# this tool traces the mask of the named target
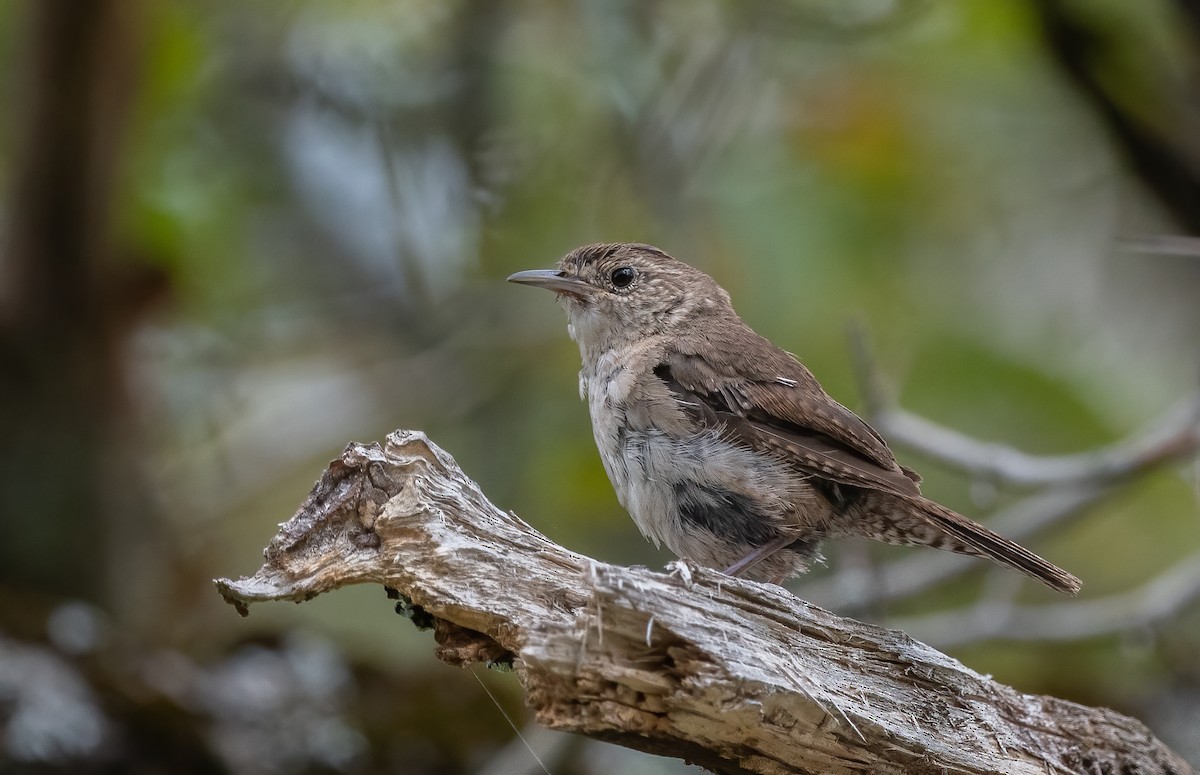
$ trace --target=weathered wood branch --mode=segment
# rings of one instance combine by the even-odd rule
[[[434,625],[438,657],[457,666],[480,661],[513,666],[540,724],[691,761],[718,772],[791,773],[1191,773],[1190,767],[1137,721],[1111,711],[1018,692],[901,633],[842,618],[804,602],[780,587],[736,579],[679,562],[670,574],[607,565],[570,552],[491,504],[448,455],[418,432],[398,431],[384,445],[350,444],[267,548],[263,567],[250,579],[216,581],[220,593],[244,614],[249,602],[304,599],[352,583],[381,583],[410,601],[414,618]]]

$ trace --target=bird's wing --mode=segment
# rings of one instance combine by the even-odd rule
[[[710,342],[706,350],[717,354],[708,358],[679,347],[667,350],[654,370],[689,416],[706,428],[718,429],[745,446],[773,455],[811,476],[811,483],[838,507],[846,496],[842,485],[896,495],[911,506],[911,516],[919,526],[936,530],[936,541],[927,542],[950,551],[985,557],[1023,572],[1055,589],[1073,595],[1079,591],[1080,580],[993,531],[920,495],[917,476],[897,463],[888,446],[870,426],[826,394],[809,371],[793,357],[746,330],[758,340],[752,343],[744,338]],[[915,538],[923,533],[916,528],[899,544],[925,543]]]
[[[706,356],[682,347],[668,348],[655,370],[688,413],[705,426],[719,427],[746,446],[771,453],[810,473],[833,482],[906,496],[919,495],[918,476],[898,465],[889,447],[871,427],[828,395],[802,363],[745,328],[742,337],[753,336],[756,341],[707,341]]]

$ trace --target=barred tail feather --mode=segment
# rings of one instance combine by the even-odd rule
[[[935,529],[942,533],[954,543],[943,543],[938,547],[959,553],[981,556],[1025,574],[1057,591],[1074,596],[1081,590],[1082,582],[1077,577],[1045,560],[1022,546],[953,511],[922,497],[917,504]]]

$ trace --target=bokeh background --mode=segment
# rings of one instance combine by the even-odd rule
[[[381,440],[392,428],[419,428],[452,454],[492,499],[566,546],[608,562],[660,566],[670,558],[640,539],[605,480],[575,383],[579,357],[551,296],[503,283],[509,272],[548,266],[571,247],[594,241],[649,241],[715,275],[752,326],[804,359],[835,397],[862,410],[847,327],[864,330],[876,368],[905,409],[979,439],[1037,454],[1075,454],[1125,440],[1197,391],[1200,293],[1200,5],[1191,0],[953,2],[949,0],[289,1],[30,0],[0,4],[0,703],[0,772],[541,773],[530,748],[557,774],[677,771],[682,764],[541,731],[529,723],[514,676],[447,669],[432,658],[432,639],[393,613],[380,588],[346,589],[300,606],[259,606],[243,621],[215,595],[210,579],[255,571],[264,545],[347,441]],[[1086,581],[1083,600],[1111,613],[1095,631],[966,636],[997,604],[1055,605],[1054,595],[981,567],[922,594],[866,604],[844,587],[917,552],[849,544],[829,549],[829,567],[791,585],[796,593],[872,621],[917,623],[913,632],[1010,685],[1133,713],[1193,762],[1200,762],[1200,585],[1164,573],[1200,553],[1198,468],[1188,451],[1112,486],[1027,542]],[[926,473],[926,493],[981,519],[1027,496],[898,445],[900,459]]]

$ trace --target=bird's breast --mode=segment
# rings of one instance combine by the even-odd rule
[[[665,544],[678,555],[695,557],[695,551],[688,551],[696,537],[696,522],[687,518],[701,512],[699,505],[753,503],[762,526],[784,527],[794,519],[793,510],[811,491],[795,473],[774,459],[739,446],[721,434],[720,429],[702,428],[690,421],[655,374],[650,363],[639,366],[635,360],[610,351],[597,358],[579,374],[581,393],[588,402],[595,440],[606,471],[619,500],[633,518],[641,532],[657,544]]]
[[[626,407],[631,397],[633,377],[631,369],[623,363],[617,353],[609,351],[598,358],[590,368],[586,363],[580,374],[580,394],[587,401],[596,444],[606,471],[621,503],[628,508],[626,495],[629,472],[625,460],[625,449],[628,443]]]

